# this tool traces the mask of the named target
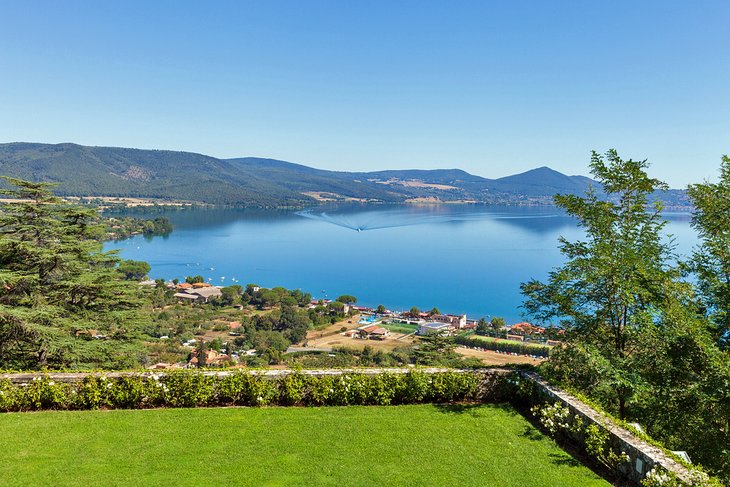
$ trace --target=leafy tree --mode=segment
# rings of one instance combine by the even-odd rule
[[[656,190],[666,188],[666,184],[648,177],[645,171],[646,161],[622,160],[614,150],[609,150],[605,159],[594,151],[590,165],[593,176],[602,184],[609,200],[600,200],[592,189],[583,197],[562,194],[555,197],[556,204],[578,219],[587,236],[587,240],[574,242],[560,238],[560,249],[568,261],[565,265],[551,272],[547,284],[533,280],[521,286],[526,298],[525,307],[531,315],[542,320],[558,319],[569,330],[572,340],[601,362],[605,368],[604,375],[621,418],[626,416],[626,403],[639,385],[632,363],[641,347],[639,332],[645,327],[652,324],[674,287],[679,273],[668,264],[672,248],[661,236],[665,222],[660,215],[661,206],[658,202],[651,208],[647,197]]]
[[[388,311],[387,310],[383,304],[380,304],[376,309],[376,313],[379,314],[384,314]]]
[[[730,481],[730,428],[730,355],[717,347],[712,336],[707,329],[707,321],[684,303],[675,302],[666,310],[658,324],[642,330],[643,345],[641,354],[637,356],[636,369],[641,374],[645,385],[637,393],[632,401],[635,414],[650,435],[661,440],[670,450],[688,450],[693,461],[711,469]]]
[[[337,301],[329,303],[328,308],[331,315],[340,316],[344,315],[344,303],[343,303],[339,301]]]
[[[216,337],[207,344],[208,348],[215,351],[220,352],[223,346],[222,338]]]
[[[478,320],[478,321],[476,329],[476,333],[481,335],[485,335],[490,329],[489,322],[483,317]]]
[[[418,307],[414,306],[410,309],[409,314],[410,316],[416,318],[418,318],[420,311]]]
[[[3,178],[12,186],[2,194],[21,201],[0,206],[0,287],[3,291],[0,295],[0,368],[32,369],[44,367],[54,368],[89,367],[131,367],[137,364],[139,347],[136,334],[140,328],[139,299],[141,291],[136,283],[123,280],[118,269],[119,259],[115,252],[103,252],[99,238],[103,227],[92,223],[98,218],[96,210],[67,203],[52,195],[50,184]],[[90,334],[89,329],[114,340],[85,340],[77,336]]]
[[[281,299],[281,295],[272,290],[267,289],[260,292],[259,298],[259,302],[261,307],[266,308],[272,307],[280,303]]]
[[[305,337],[310,324],[310,320],[306,311],[301,311],[292,306],[282,306],[279,322],[276,328],[282,331],[284,336],[293,343],[301,342]]]
[[[187,276],[185,280],[186,282],[190,284],[201,283],[205,282],[205,281],[204,277],[200,275],[195,275],[197,276]]]
[[[433,307],[429,313],[432,317],[434,315],[439,315],[441,314],[440,310],[436,307]]]
[[[201,339],[196,348],[195,354],[198,360],[197,365],[198,368],[203,368],[207,366],[207,353],[209,349],[208,345],[204,342]]]
[[[700,247],[694,252],[689,267],[696,275],[699,292],[706,314],[709,318],[716,341],[726,348],[730,347],[730,157],[723,155],[720,180],[716,183],[707,182],[690,186],[688,192],[694,207],[692,225],[700,236]]]
[[[286,339],[281,333],[274,331],[259,331],[250,335],[253,347],[258,350],[267,350],[271,348],[281,351],[285,350],[290,346],[291,342]]]
[[[414,352],[414,356],[416,364],[421,365],[432,365],[447,364],[449,360],[454,360],[458,359],[458,354],[454,351],[455,345],[453,341],[450,337],[446,337],[439,334],[429,334],[421,338],[418,347]]]
[[[670,264],[672,246],[660,235],[664,224],[659,214],[660,205],[650,206],[647,200],[650,193],[665,186],[645,175],[646,162],[622,161],[614,151],[609,151],[607,164],[595,153],[591,165],[593,174],[603,185],[609,199],[600,202],[592,191],[585,198],[558,196],[556,202],[579,220],[587,235],[586,241],[570,243],[561,238],[560,246],[568,262],[551,273],[547,283],[532,281],[521,286],[527,297],[525,305],[529,312],[540,319],[557,319],[568,330],[566,345],[555,349],[541,371],[556,380],[588,393],[592,398],[620,415],[639,421],[651,435],[675,449],[687,450],[692,458],[726,479],[730,476],[730,356],[715,345],[691,285],[680,281],[678,269]],[[705,212],[713,206],[708,203],[697,211]],[[703,212],[695,221],[700,222],[706,216]]]
[[[351,295],[346,294],[340,296],[335,300],[337,301],[346,304],[351,305],[356,303],[357,302],[357,298],[356,297]]]
[[[239,285],[233,285],[231,286],[223,287],[221,290],[222,295],[220,300],[221,304],[228,306],[232,305],[240,301],[240,298],[243,293],[243,288]]]
[[[141,280],[148,274],[152,267],[147,262],[130,260],[124,260],[119,263],[118,269],[124,275],[126,280]]]
[[[489,324],[489,328],[493,331],[497,332],[502,330],[506,325],[506,321],[501,317],[494,317],[490,320]]]

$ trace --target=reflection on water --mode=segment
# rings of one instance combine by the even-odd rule
[[[148,261],[152,265],[151,277],[171,279],[200,274],[211,283],[222,285],[256,283],[266,287],[281,286],[308,291],[318,298],[333,298],[345,293],[357,296],[360,304],[375,306],[381,303],[392,309],[406,310],[413,306],[426,310],[436,306],[444,312],[467,313],[470,317],[501,316],[513,322],[521,319],[519,284],[533,278],[544,279],[550,270],[563,261],[556,244],[560,235],[573,241],[583,236],[575,221],[558,209],[549,207],[508,207],[481,205],[433,205],[413,206],[379,205],[331,205],[311,209],[306,212],[232,209],[197,209],[164,212],[175,226],[171,236],[147,241],[142,237],[106,244],[106,249],[120,248],[123,258]],[[666,232],[675,235],[679,253],[687,254],[696,240],[686,215],[669,214]]]

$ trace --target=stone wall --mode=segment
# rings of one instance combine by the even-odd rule
[[[629,480],[638,484],[653,467],[659,466],[673,473],[683,481],[690,483],[690,472],[686,467],[679,463],[661,449],[642,440],[626,429],[619,426],[608,417],[592,408],[566,392],[549,384],[533,372],[523,372],[522,376],[535,384],[536,396],[532,401],[537,402],[559,403],[570,410],[570,416],[578,415],[586,425],[595,424],[609,432],[613,448],[617,451],[627,453],[631,460],[629,465],[622,465],[622,474]]]

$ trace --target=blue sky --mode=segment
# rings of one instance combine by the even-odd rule
[[[361,1],[160,2],[0,1],[0,142],[27,141],[185,150],[221,157],[250,156],[272,157],[337,170],[458,167],[490,178],[547,165],[570,174],[586,174],[591,149],[617,148],[622,156],[650,160],[653,174],[676,187],[716,176],[721,154],[730,152],[730,1],[493,2]]]

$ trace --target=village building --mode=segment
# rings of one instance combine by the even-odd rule
[[[545,332],[545,328],[539,327],[532,324],[528,322],[522,322],[511,326],[509,332],[512,334],[530,335],[537,334],[542,334]]]
[[[223,354],[215,350],[210,349],[205,352],[206,357],[205,362],[205,366],[218,366],[222,365],[227,362],[231,361],[231,357],[227,354]],[[199,361],[197,352],[193,352],[193,356],[191,358],[188,363],[189,366],[197,366]]]
[[[178,299],[179,301],[184,302],[195,302],[198,298],[198,296],[196,295],[180,292],[174,294],[174,297]]]
[[[200,296],[200,301],[207,303],[210,299],[222,296],[222,292],[220,288],[216,287],[208,287],[206,288],[194,289],[187,292]]]
[[[351,309],[360,313],[374,313],[374,309],[367,307],[351,305]]]
[[[181,301],[184,301],[198,303],[208,303],[210,299],[222,296],[222,292],[219,287],[209,286],[210,287],[194,288],[186,288],[182,291],[173,295],[177,298]]]
[[[375,325],[368,325],[357,328],[360,337],[366,339],[374,339],[381,340],[389,335],[389,331],[381,326]]]
[[[445,323],[451,325],[455,329],[462,329],[466,327],[467,323],[467,319],[466,315],[433,315],[430,319],[434,322]]]
[[[449,323],[433,322],[420,323],[417,332],[418,335],[423,336],[435,334],[448,334],[452,331],[453,327]]]

